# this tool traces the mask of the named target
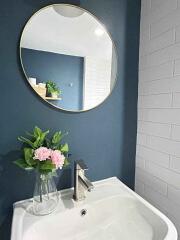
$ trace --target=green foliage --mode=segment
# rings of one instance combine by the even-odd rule
[[[29,166],[33,166],[36,165],[36,162],[33,158],[34,150],[31,148],[24,148],[24,158],[26,162]]]
[[[54,171],[52,170],[56,170],[56,166],[49,160],[44,161],[40,162],[39,161],[38,169],[40,173],[48,173]]]
[[[28,165],[25,160],[26,159],[16,159],[18,160],[14,161],[15,164],[21,168],[22,168],[26,170],[32,170],[33,168]]]
[[[56,168],[56,167],[52,162],[52,161],[48,159],[43,161],[40,161],[36,159],[34,159],[34,151],[40,147],[46,147],[53,150],[60,150],[62,154],[66,157],[64,165],[65,168],[69,163],[68,159],[68,155],[69,147],[67,143],[63,144],[61,144],[61,142],[64,137],[67,133],[63,134],[61,131],[57,132],[55,132],[53,136],[50,139],[47,137],[49,133],[49,130],[43,132],[40,128],[36,126],[33,131],[32,133],[26,132],[27,137],[23,137],[23,136],[18,137],[18,140],[23,143],[24,148],[23,149],[22,156],[23,157],[13,162],[18,166],[26,170],[29,170],[36,169],[41,173],[51,173],[55,174]]]
[[[69,149],[69,147],[67,143],[63,144],[65,145],[61,145],[59,150],[63,153],[68,153]]]
[[[64,165],[64,167],[66,167],[70,164],[68,158],[65,158]]]
[[[61,92],[57,85],[55,85],[57,84],[52,81],[47,81],[46,84],[47,91],[49,94],[53,93],[57,93],[58,95],[62,93]]]
[[[63,134],[60,132],[56,132],[53,136],[51,142],[52,145],[57,146],[62,139],[63,138]]]
[[[36,126],[34,129],[33,133],[31,134],[32,133],[27,133],[28,136],[30,136],[30,139],[26,138],[22,136],[18,137],[18,140],[26,144],[27,146],[28,144],[31,148],[36,149],[42,146],[43,146],[44,142],[46,137],[49,132],[49,130],[44,132],[39,128]]]

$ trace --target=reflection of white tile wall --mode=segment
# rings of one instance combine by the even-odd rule
[[[103,101],[109,93],[110,89],[111,69],[111,60],[100,59],[95,57],[87,56],[85,59],[85,72],[84,76],[85,76],[84,82],[85,80],[84,89],[84,109],[88,109],[97,105]]]
[[[141,25],[140,48],[139,85],[138,114],[138,127],[137,142],[136,165],[136,184],[135,189],[139,194],[148,200],[166,214],[175,224],[180,234],[180,0],[142,0]]]

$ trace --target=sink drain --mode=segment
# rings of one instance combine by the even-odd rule
[[[87,214],[87,210],[86,209],[82,209],[80,213],[82,217],[86,215]]]

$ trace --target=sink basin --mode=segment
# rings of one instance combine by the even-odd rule
[[[11,240],[96,240],[177,240],[177,233],[175,228],[169,219],[158,210],[138,195],[131,190],[115,177],[99,181],[94,183],[95,188],[90,194],[89,192],[85,201],[81,202],[75,202],[72,198],[72,189],[60,191],[60,200],[57,210],[50,215],[40,217],[32,215],[32,199],[14,203],[14,210],[12,227]]]

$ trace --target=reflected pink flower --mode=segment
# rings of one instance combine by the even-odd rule
[[[58,168],[62,169],[62,168],[64,164],[65,157],[64,156],[61,152],[62,151],[56,150],[53,151],[52,149],[51,154],[51,158],[52,162],[56,165],[56,170]]]
[[[51,153],[51,149],[49,149],[45,147],[41,147],[35,150],[34,160],[35,159],[36,159],[40,161],[44,161],[50,158]]]

